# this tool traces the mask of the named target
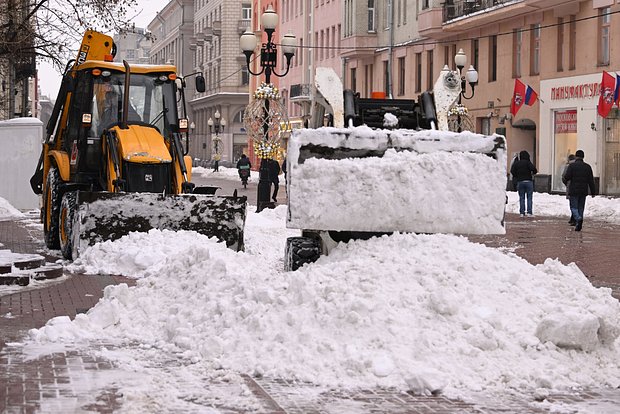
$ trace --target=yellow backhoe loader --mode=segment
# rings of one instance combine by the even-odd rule
[[[216,187],[196,187],[191,181],[191,158],[188,154],[189,141],[184,91],[186,78],[179,76],[174,65],[135,65],[113,62],[115,48],[112,38],[94,31],[86,31],[77,58],[67,64],[60,89],[46,132],[38,165],[30,181],[34,192],[42,195],[41,216],[47,248],[60,248],[64,257],[75,259],[84,248],[97,242],[116,239],[133,231],[147,231],[153,228],[196,231],[219,239],[235,250],[243,250],[243,231],[246,214],[246,197],[215,195]],[[195,76],[196,91],[203,92],[206,84],[201,74]]]

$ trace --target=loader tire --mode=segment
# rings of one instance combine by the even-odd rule
[[[64,258],[70,261],[73,257],[73,245],[74,219],[77,209],[77,191],[72,191],[64,194],[62,200],[59,215],[59,236],[60,248]]]
[[[321,255],[321,249],[319,241],[315,239],[307,237],[292,237],[287,238],[285,252],[285,271],[295,271],[305,264],[316,262]]]
[[[51,167],[48,173],[45,189],[43,220],[44,230],[44,237],[47,248],[52,249],[60,249],[59,236],[59,213],[61,200],[60,197],[60,189],[61,179],[60,174],[56,167]]]

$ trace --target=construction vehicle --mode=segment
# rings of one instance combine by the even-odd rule
[[[97,242],[117,239],[133,231],[148,231],[153,228],[177,230],[193,230],[224,242],[233,250],[243,250],[243,231],[246,214],[246,197],[215,195],[217,187],[196,187],[191,181],[191,158],[188,154],[189,140],[185,101],[186,78],[179,76],[174,65],[130,65],[126,62],[113,62],[115,48],[112,38],[95,31],[86,31],[76,59],[67,64],[58,96],[49,121],[38,164],[30,181],[34,193],[42,195],[41,217],[47,248],[60,250],[66,259],[75,259],[84,248]],[[205,92],[205,80],[198,72],[195,78],[197,92]]]
[[[294,270],[327,254],[340,242],[399,232],[467,234],[505,234],[504,215],[506,199],[506,143],[504,136],[476,134],[468,131],[452,132],[448,130],[450,109],[457,102],[461,82],[455,82],[453,73],[442,73],[431,92],[422,93],[419,100],[363,99],[352,91],[343,89],[340,79],[331,69],[317,68],[311,128],[293,130],[287,147],[288,228],[301,229],[301,237],[287,238],[285,253],[285,270]],[[333,121],[334,127],[321,127],[326,111]]]

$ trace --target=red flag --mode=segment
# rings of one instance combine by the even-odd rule
[[[511,108],[510,110],[512,115],[515,116],[523,104],[525,99],[526,87],[519,79],[515,79],[515,83],[512,101],[511,102]]]
[[[614,101],[617,106],[620,107],[620,74],[616,74],[616,85],[614,95]]]
[[[616,83],[616,77],[605,71],[604,70],[600,91],[600,96],[598,106],[598,113],[601,117],[606,118],[610,111],[613,105],[614,101],[614,95]]]
[[[535,90],[528,85],[527,86],[527,87],[525,95],[525,104],[529,106],[533,105],[538,99],[538,93],[534,91]]]

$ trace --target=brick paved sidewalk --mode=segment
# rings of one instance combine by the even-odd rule
[[[98,382],[83,380],[117,370],[108,361],[85,350],[60,352],[27,361],[18,342],[28,329],[39,327],[54,316],[65,315],[72,317],[93,307],[101,296],[104,286],[130,281],[122,277],[68,275],[59,283],[51,283],[43,288],[26,290],[0,297],[0,413],[59,412],[113,412],[122,406],[124,396],[113,386],[98,386]],[[417,396],[389,389],[343,390],[320,390],[315,385],[273,378],[257,378],[241,374],[237,381],[246,385],[257,405],[250,411],[260,413],[343,413],[347,412],[372,413],[538,413],[550,412],[532,400],[480,395],[472,396],[473,403],[451,400],[442,396]],[[616,256],[620,246],[620,226],[610,226],[603,223],[586,222],[582,233],[576,233],[560,218],[539,217],[523,219],[513,215],[507,215],[508,234],[504,236],[478,236],[470,239],[492,246],[510,250],[534,264],[541,263],[548,257],[557,258],[563,263],[576,262],[594,284],[612,287],[617,298],[620,278],[616,272],[617,262]],[[0,222],[0,243],[16,253],[45,253],[40,229],[23,221],[13,222]],[[247,408],[235,401],[238,389],[233,383],[204,380],[191,386],[203,389],[208,396],[209,390],[218,390],[217,396],[230,395],[230,402],[203,396],[193,412],[212,412],[209,407],[217,408],[220,413],[248,412]],[[577,404],[605,404],[605,412],[598,409],[589,412],[605,413],[620,412],[620,390],[597,390],[569,395],[554,395],[547,398],[548,402],[564,404],[567,413]]]

